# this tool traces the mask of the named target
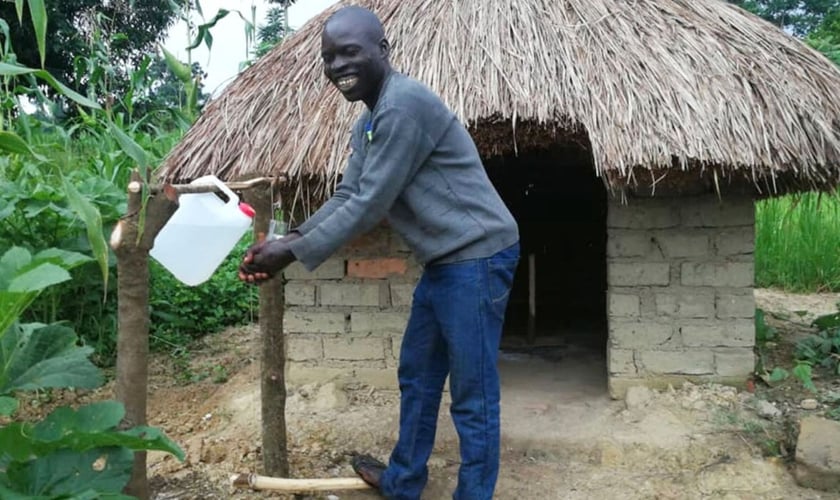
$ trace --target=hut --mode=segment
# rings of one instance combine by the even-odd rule
[[[611,394],[619,398],[631,384],[658,386],[690,380],[743,384],[754,370],[754,203],[757,198],[801,191],[835,189],[840,178],[840,71],[827,59],[784,32],[741,9],[719,0],[455,0],[358,0],[381,16],[393,46],[393,67],[426,83],[440,94],[472,132],[490,177],[520,223],[524,251],[507,315],[503,344],[506,348],[579,342],[601,351]],[[241,74],[206,110],[158,171],[162,179],[184,181],[211,173],[228,180],[285,173],[289,180],[280,200],[293,225],[315,210],[337,184],[348,152],[348,133],[362,106],[347,103],[322,75],[319,29],[332,11],[349,2],[339,2]],[[382,387],[396,385],[395,365],[415,283],[421,271],[399,238],[385,224],[351,243],[312,273],[294,265],[285,272],[287,380],[294,384],[342,375]]]

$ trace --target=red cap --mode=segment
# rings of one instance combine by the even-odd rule
[[[238,206],[239,206],[240,210],[247,216],[251,218],[253,218],[254,217],[256,213],[253,207],[252,208],[249,204],[242,202],[240,202]]]

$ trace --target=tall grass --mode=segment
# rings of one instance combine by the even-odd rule
[[[756,241],[755,256],[757,285],[763,287],[776,287],[795,292],[840,292],[840,193],[828,194],[806,193],[806,194],[763,200],[756,205]]]

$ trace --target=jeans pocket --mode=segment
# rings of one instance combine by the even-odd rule
[[[497,260],[489,261],[487,266],[488,272],[488,281],[489,295],[491,302],[498,302],[507,300],[512,285],[514,273],[518,262],[516,259],[507,259],[503,260]]]

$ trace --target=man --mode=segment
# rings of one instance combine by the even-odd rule
[[[419,499],[428,477],[427,462],[434,444],[438,411],[445,380],[449,375],[452,403],[450,412],[459,435],[461,463],[454,499],[491,500],[499,469],[499,385],[497,359],[504,314],[519,254],[518,226],[487,177],[474,144],[466,130],[440,99],[422,84],[392,70],[389,61],[390,46],[380,21],[372,12],[359,7],[345,7],[328,19],[322,33],[322,56],[325,75],[349,101],[363,101],[366,107],[351,133],[352,153],[334,196],[310,218],[284,238],[255,244],[246,254],[238,276],[245,281],[259,284],[297,259],[311,271],[349,240],[366,232],[384,219],[403,237],[424,270],[414,294],[411,313],[402,344],[398,374],[401,396],[399,437],[387,466],[368,455],[353,458],[354,470],[389,499]]]

